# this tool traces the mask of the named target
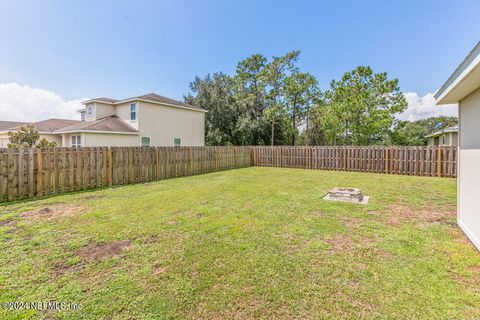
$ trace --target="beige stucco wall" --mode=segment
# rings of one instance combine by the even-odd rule
[[[104,104],[96,102],[94,105],[94,113],[95,119],[99,119],[102,118],[115,114],[115,106],[108,104]]]
[[[108,116],[115,114],[115,106],[113,105],[96,102],[85,105],[85,108],[86,112],[88,107],[88,106],[92,105],[93,107],[93,113],[92,115],[88,115],[87,111],[85,116],[85,120],[88,121],[92,121]],[[81,116],[80,114],[78,120],[80,120]]]
[[[459,130],[460,134],[459,145],[458,186],[457,190],[458,194],[457,199],[457,215],[459,225],[477,247],[480,251],[480,203],[479,199],[480,189],[480,127],[478,124],[480,120],[480,89],[472,93],[459,103]]]
[[[452,132],[451,131],[450,136],[449,140],[450,138],[449,145],[452,146],[458,146],[458,133],[456,132]]]
[[[54,141],[56,142],[58,147],[61,147],[62,145],[62,139],[61,135],[44,134],[40,134],[40,139],[46,138],[47,140],[51,142]],[[9,142],[9,136],[6,134],[2,134],[4,133],[0,134],[0,148],[7,148],[7,146]]]
[[[134,102],[137,104],[137,118],[135,121],[131,121],[130,118],[130,106],[132,102],[127,102],[129,103],[124,103],[116,105],[116,108],[115,113],[118,117],[126,122],[136,129],[138,130],[139,119],[138,102]]]
[[[150,137],[151,146],[174,146],[174,138],[180,138],[182,146],[204,146],[205,112],[194,111],[187,109],[166,106],[140,101],[142,102],[138,102],[138,116],[140,136]]]
[[[140,139],[138,135],[124,134],[119,134],[97,133],[83,133],[82,140],[82,146],[88,147],[99,146],[140,146]],[[71,144],[71,137],[69,140]]]
[[[1,134],[0,135],[0,148],[6,148],[9,140],[9,137],[7,135]]]
[[[57,134],[58,135],[48,134],[40,134],[40,139],[42,139],[44,138],[51,142],[56,142],[58,148],[62,146],[62,136]]]

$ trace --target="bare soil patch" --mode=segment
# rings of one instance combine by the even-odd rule
[[[103,244],[94,243],[90,244],[85,247],[79,249],[77,253],[78,255],[88,262],[111,258],[115,257],[121,254],[125,248],[129,247],[131,244],[130,240],[124,240],[115,242],[111,243]]]
[[[86,211],[86,207],[84,205],[74,204],[59,203],[57,204],[53,204],[42,208],[26,211],[20,214],[21,217],[27,219],[27,220],[44,219],[50,220],[62,217],[67,217],[76,215]]]
[[[345,252],[353,250],[354,246],[354,243],[351,238],[341,234],[338,234],[333,237],[332,238],[327,240],[326,242],[332,246],[331,251],[334,252]]]
[[[428,209],[424,208],[416,210],[408,206],[404,205],[395,204],[389,206],[389,215],[387,219],[387,224],[394,226],[398,225],[402,222],[415,222],[423,225],[427,225],[435,223],[442,223],[448,225],[452,225],[451,220],[456,216],[455,210],[451,210],[451,208],[445,208],[445,210],[441,210],[437,208]]]
[[[153,275],[157,275],[165,273],[167,270],[166,268],[162,267],[158,267],[154,270]]]
[[[78,272],[82,270],[83,266],[83,264],[81,263],[73,265],[68,265],[64,262],[66,261],[60,261],[54,265],[53,270],[56,275],[60,275],[69,272]]]
[[[342,221],[346,227],[349,231],[353,231],[355,229],[363,222],[361,218],[351,217],[349,218],[341,218]]]
[[[14,225],[15,223],[15,221],[11,219],[8,219],[0,221],[0,227]]]

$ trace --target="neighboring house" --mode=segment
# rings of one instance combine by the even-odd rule
[[[58,146],[68,147],[119,146],[204,146],[204,131],[206,110],[159,95],[152,93],[146,95],[120,100],[104,98],[92,99],[81,103],[86,106],[79,111],[81,120],[50,119],[32,123],[38,130],[41,138],[56,142]],[[8,143],[8,132],[16,130],[27,123],[21,122],[0,121],[0,147],[6,147]]]
[[[442,130],[433,133],[433,134],[426,136],[427,139],[428,137],[428,145],[431,146],[457,146],[458,144],[458,125],[456,126],[448,127]]]
[[[437,105],[458,103],[459,113],[459,138],[458,151],[457,218],[458,224],[473,243],[480,250],[480,139],[480,41],[435,95]]]

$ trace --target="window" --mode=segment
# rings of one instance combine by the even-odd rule
[[[87,114],[89,115],[93,115],[93,105],[88,105],[87,108]]]
[[[81,136],[79,135],[72,135],[71,138],[72,138],[72,142],[71,146],[74,147],[81,147]]]
[[[141,137],[141,146],[144,147],[149,147],[150,145],[150,137]]]
[[[136,107],[136,103],[132,103],[131,105],[130,103],[130,120],[132,121],[136,121],[137,119],[136,115],[137,113]]]
[[[178,147],[176,146],[181,146],[181,138],[174,138],[174,146]]]

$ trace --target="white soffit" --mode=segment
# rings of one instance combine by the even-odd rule
[[[435,95],[436,103],[437,105],[457,103],[476,90],[480,87],[480,42],[478,42],[474,49],[470,53],[459,66]]]

